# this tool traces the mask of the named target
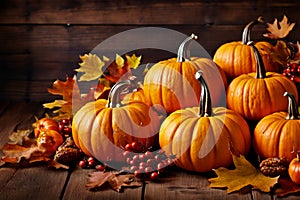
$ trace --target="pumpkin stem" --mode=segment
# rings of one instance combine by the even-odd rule
[[[261,16],[259,17],[257,17],[259,18],[255,20],[250,22],[250,23],[247,24],[243,31],[242,36],[242,44],[246,44],[251,40],[250,38],[250,34],[253,27],[255,25],[259,23],[263,23],[263,17]]]
[[[212,115],[212,111],[211,100],[210,93],[206,82],[203,77],[203,72],[200,70],[196,72],[195,76],[196,78],[199,82],[201,86],[200,102],[199,109],[199,116],[202,117],[208,117]]]
[[[181,44],[178,49],[177,58],[177,62],[182,62],[189,59],[190,58],[190,54],[189,47],[190,43],[194,38],[195,40],[199,37],[194,34],[190,34],[192,35],[190,36],[184,40]]]
[[[299,116],[298,110],[297,103],[295,98],[294,95],[288,92],[285,92],[284,95],[288,97],[288,116],[285,118],[289,120],[294,119],[298,119],[298,114]]]
[[[261,56],[253,41],[251,41],[246,44],[249,46],[251,46],[254,52],[255,59],[256,63],[256,77],[254,78],[266,78],[266,72],[262,57]]]
[[[121,101],[121,95],[120,95],[123,90],[132,84],[131,81],[132,80],[125,80],[115,84],[111,89],[108,96],[108,102],[107,107],[111,108],[120,107],[122,106]]]

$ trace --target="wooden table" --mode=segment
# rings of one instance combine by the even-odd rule
[[[9,199],[13,200],[40,199],[52,199],[50,200],[63,199],[69,200],[78,199],[98,199],[146,199],[185,199],[214,199],[218,200],[223,199],[281,199],[274,195],[260,192],[256,190],[249,189],[227,195],[225,189],[212,189],[208,187],[209,183],[206,179],[212,175],[203,174],[199,174],[188,172],[175,168],[157,182],[146,182],[143,187],[133,188],[126,188],[123,193],[118,193],[108,188],[100,191],[90,191],[85,188],[88,174],[95,170],[89,169],[89,170],[78,168],[71,170],[55,170],[42,165],[37,166],[23,167],[5,167],[0,168],[0,200],[4,200]],[[8,142],[8,135],[18,129],[25,129],[30,128],[35,116],[40,117],[44,116],[46,110],[42,107],[40,103],[23,103],[2,102],[0,105],[0,145],[1,147]],[[286,196],[284,199],[300,199],[300,194]]]

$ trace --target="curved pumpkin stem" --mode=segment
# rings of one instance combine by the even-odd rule
[[[266,72],[262,57],[261,56],[258,50],[255,46],[253,41],[251,41],[247,43],[247,45],[252,47],[253,49],[256,62],[256,77],[254,78],[266,78]]]
[[[247,44],[250,40],[251,42],[250,35],[251,31],[254,25],[255,25],[259,23],[263,23],[263,17],[261,16],[259,17],[257,17],[259,18],[255,20],[250,22],[250,23],[247,24],[243,31],[242,38],[242,44]]]
[[[298,114],[299,116],[298,110],[297,103],[295,98],[294,95],[288,92],[285,92],[284,95],[288,97],[288,116],[285,118],[289,120],[294,119],[298,119]]]
[[[212,115],[212,109],[210,93],[207,85],[206,82],[203,77],[203,72],[200,70],[196,72],[195,76],[197,80],[198,80],[201,85],[201,93],[200,97],[199,114],[200,117],[208,117]]]
[[[108,102],[107,107],[112,108],[118,107],[122,106],[121,101],[120,95],[123,90],[127,87],[133,84],[131,82],[130,80],[126,80],[115,84],[111,89],[108,96]]]
[[[177,62],[182,62],[189,59],[190,58],[190,54],[189,47],[190,43],[194,38],[195,40],[199,37],[194,34],[191,34],[191,36],[185,39],[181,44],[178,49],[177,58]]]

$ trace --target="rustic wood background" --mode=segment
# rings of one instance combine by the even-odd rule
[[[151,0],[147,1],[127,0],[112,1],[108,0],[91,0],[87,1],[79,0],[1,0],[0,13],[0,100],[41,102],[53,100],[54,96],[48,93],[47,89],[55,79],[65,80],[66,75],[73,76],[75,68],[78,68],[79,56],[89,52],[98,44],[113,35],[133,28],[150,26],[169,28],[188,35],[195,32],[199,37],[198,42],[204,47],[211,56],[220,45],[227,42],[241,39],[242,30],[245,25],[259,16],[263,16],[266,22],[273,22],[274,18],[282,19],[283,15],[287,15],[291,22],[297,22],[293,32],[288,36],[288,40],[293,41],[300,40],[300,4],[299,0],[265,0],[261,1],[257,0],[242,1],[238,0],[190,0],[184,1]],[[161,57],[154,56],[154,51],[148,51],[143,56],[143,62],[153,62],[157,60],[167,58],[169,54],[160,54]],[[255,40],[262,39],[261,35],[265,27],[254,28],[253,35]]]

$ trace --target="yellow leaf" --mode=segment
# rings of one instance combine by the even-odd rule
[[[210,184],[209,187],[214,188],[227,188],[227,194],[232,192],[237,191],[245,187],[250,185],[257,189],[258,189],[264,192],[270,192],[270,188],[274,186],[278,181],[279,176],[274,178],[268,177],[265,176],[241,155],[236,157],[233,153],[232,155],[234,164],[236,168],[233,170],[231,170],[221,167],[215,170],[214,170],[218,177],[209,179]]]
[[[141,56],[137,57],[136,56],[134,53],[131,57],[127,55],[126,56],[127,62],[130,67],[131,68],[136,69],[139,65],[141,60]]]
[[[124,60],[120,55],[116,54],[116,56],[115,63],[116,63],[118,68],[122,68],[124,65]]]
[[[276,39],[285,38],[293,28],[295,24],[296,23],[290,23],[288,22],[288,18],[284,15],[283,19],[278,24],[278,21],[276,17],[273,23],[274,24],[267,23],[267,30],[270,32],[262,35],[271,39]]]
[[[103,74],[102,69],[102,67],[106,64],[95,54],[85,54],[84,56],[80,56],[80,58],[82,61],[80,64],[79,62],[80,68],[74,70],[78,72],[83,72],[84,74],[80,77],[79,81],[89,81],[97,79]]]
[[[61,107],[66,103],[68,103],[66,101],[62,100],[55,100],[55,101],[48,103],[44,103],[43,106],[45,108],[52,109],[56,107]]]

